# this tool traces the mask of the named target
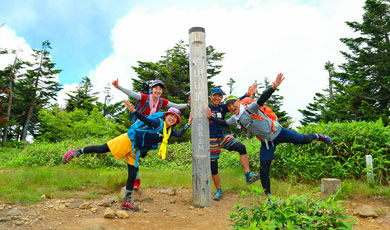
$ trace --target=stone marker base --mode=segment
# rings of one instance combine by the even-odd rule
[[[322,178],[321,181],[321,192],[325,194],[335,194],[341,187],[341,180],[333,178]]]

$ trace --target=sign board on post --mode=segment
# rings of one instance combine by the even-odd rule
[[[192,173],[193,197],[194,207],[209,207],[211,204],[211,189],[210,176],[211,172],[210,165],[209,138],[209,131],[207,114],[208,102],[207,71],[206,69],[207,65],[205,39],[205,29],[201,27],[194,27],[189,30],[189,37],[190,52],[189,56],[190,66],[191,111],[193,119],[191,128],[192,140]]]
[[[368,169],[367,174],[367,179],[369,183],[373,183],[374,181],[373,171],[373,167],[372,156],[370,155],[366,155],[366,168]]]

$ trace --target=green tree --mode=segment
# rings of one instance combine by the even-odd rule
[[[390,51],[390,43],[389,39],[390,33],[390,5],[388,1],[382,0],[366,0],[364,8],[363,23],[353,22],[347,22],[347,25],[351,27],[355,32],[359,32],[361,36],[354,38],[342,38],[341,41],[350,49],[351,53],[341,52],[348,61],[340,66],[342,72],[336,74],[335,77],[339,83],[338,87],[349,96],[347,105],[351,112],[350,120],[375,120],[381,117],[388,122],[390,114]]]
[[[232,78],[230,78],[228,83],[227,84],[229,88],[229,95],[231,95],[234,89],[233,85],[237,82]]]
[[[390,39],[390,5],[389,1],[383,0],[366,0],[364,7],[364,11],[362,23],[356,22],[346,22],[349,27],[359,34],[353,38],[341,38],[340,40],[348,47],[349,51],[341,51],[346,60],[343,64],[339,65],[340,71],[336,71],[333,64],[328,62],[324,65],[329,74],[329,88],[325,91],[330,95],[317,94],[314,99],[314,103],[309,105],[306,110],[300,111],[304,116],[302,123],[314,122],[321,121],[325,122],[334,121],[355,121],[359,120],[374,121],[380,118],[387,124],[389,123],[390,111]]]
[[[10,52],[15,55],[13,63],[8,66],[2,71],[0,71],[2,89],[4,94],[2,102],[0,105],[1,109],[5,109],[5,105],[7,107],[6,112],[2,113],[2,120],[1,124],[4,126],[2,136],[3,141],[7,141],[8,138],[9,128],[10,125],[15,125],[15,122],[11,116],[11,110],[14,96],[15,80],[20,77],[20,70],[24,68],[27,63],[21,60],[17,55],[16,50],[11,50]]]
[[[161,57],[161,60],[154,62],[146,62],[138,61],[138,67],[132,67],[137,74],[137,79],[133,79],[133,87],[137,92],[141,91],[143,81],[148,81],[158,79],[163,80],[165,85],[164,92],[164,96],[170,100],[177,103],[187,102],[190,91],[189,65],[188,44],[184,44],[184,41],[180,41],[171,49],[167,50],[165,55]],[[218,62],[222,61],[224,54],[216,51],[213,46],[206,47],[207,63],[207,68],[208,88],[210,89],[216,87],[213,81],[210,79],[219,74],[222,67]]]
[[[96,93],[92,92],[93,88],[93,86],[89,77],[83,77],[83,78],[80,84],[78,85],[76,90],[69,93],[67,93],[68,99],[66,99],[66,111],[70,112],[76,109],[77,108],[82,110],[91,111],[92,111],[95,106],[96,108],[96,103],[98,98]]]
[[[42,108],[39,113],[40,122],[41,122],[39,129],[39,134],[36,139],[42,141],[54,142],[59,140],[70,139],[76,140],[88,137],[97,137],[112,138],[125,132],[127,130],[124,126],[114,123],[109,119],[105,118],[99,111],[97,107],[94,108],[90,111],[78,109],[76,108],[70,112],[65,111],[59,108],[58,105],[54,105],[49,108]]]
[[[97,101],[96,104],[99,108],[100,111],[102,112],[103,116],[107,118],[117,120],[115,121],[122,124],[121,119],[122,121],[120,114],[124,113],[127,109],[123,106],[123,102],[122,101],[112,104],[110,104],[111,100],[112,100],[111,89],[111,85],[107,84],[103,91],[104,95],[104,103],[101,103]]]
[[[35,58],[35,62],[31,64],[32,69],[27,69],[24,79],[21,80],[21,84],[25,86],[23,93],[25,102],[28,102],[27,112],[25,119],[20,140],[25,141],[29,130],[32,136],[37,128],[36,125],[39,123],[38,118],[38,113],[39,109],[49,104],[51,100],[56,100],[57,92],[61,89],[59,84],[54,77],[62,71],[54,69],[56,65],[51,60],[49,49],[51,49],[50,42],[45,40],[42,44],[42,50],[34,50],[33,57]],[[33,110],[37,107],[37,110]]]

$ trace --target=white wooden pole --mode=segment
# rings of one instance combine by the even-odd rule
[[[209,131],[207,113],[208,103],[207,70],[205,35],[205,29],[201,27],[194,27],[189,30],[189,38],[190,52],[189,56],[190,60],[191,108],[192,118],[193,116],[192,129],[192,173],[193,197],[194,207],[209,207],[211,204],[211,185],[210,180],[211,176],[209,142]]]
[[[367,175],[367,180],[369,183],[373,183],[374,181],[373,170],[373,166],[372,157],[373,156],[369,155],[364,156],[366,157],[366,166],[368,170]]]

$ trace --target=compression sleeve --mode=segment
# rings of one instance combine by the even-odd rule
[[[172,102],[168,102],[167,106],[168,108],[173,107],[174,107],[180,110],[180,109],[184,109],[190,106],[187,104],[177,104]]]
[[[150,127],[159,127],[160,123],[160,120],[158,119],[150,119],[146,117],[137,111],[134,112],[134,113],[137,118],[138,119],[143,122]]]
[[[189,127],[187,123],[180,131],[176,131],[175,129],[172,129],[172,133],[171,135],[178,137],[179,137],[183,136],[186,131]]]
[[[264,105],[265,101],[266,101],[270,98],[272,94],[275,90],[276,89],[273,89],[272,87],[263,92],[259,99],[257,100],[257,104],[260,106]]]
[[[229,126],[225,120],[218,119],[214,117],[211,117],[210,120],[214,122],[218,125],[222,126],[227,127]]]
[[[141,99],[141,93],[137,93],[129,89],[124,88],[120,86],[119,85],[118,89],[126,94],[130,97],[134,99],[139,100]]]

